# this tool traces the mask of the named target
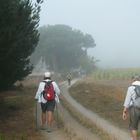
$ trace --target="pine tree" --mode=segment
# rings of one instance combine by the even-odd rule
[[[21,80],[27,76],[32,70],[32,65],[30,65],[30,56],[36,47],[39,39],[38,27],[39,21],[39,16],[40,6],[36,4],[32,4],[31,0],[1,0],[0,9],[0,90],[7,89],[13,85],[17,80]]]

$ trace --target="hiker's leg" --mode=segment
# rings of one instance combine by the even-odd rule
[[[130,118],[129,116],[130,121],[129,125],[131,132],[132,140],[138,140],[137,135],[138,126],[139,122],[139,109],[136,108],[132,106],[132,107],[129,108],[129,112]]]
[[[70,85],[70,79],[68,79],[68,85]]]
[[[137,137],[137,130],[131,130],[132,140],[138,140]]]
[[[42,112],[42,125],[45,125],[46,123],[46,112]]]
[[[50,129],[52,124],[53,115],[52,111],[47,111],[47,124]]]
[[[47,104],[45,103],[41,103],[42,114],[41,115],[42,125],[45,125],[46,123],[46,110]]]
[[[48,101],[47,104],[48,104],[47,109],[47,131],[50,132],[51,132],[52,127],[51,129],[52,126],[53,114],[55,106],[55,100],[51,100],[53,101]]]

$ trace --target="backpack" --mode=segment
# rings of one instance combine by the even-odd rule
[[[134,101],[133,100],[133,105],[136,107],[140,108],[140,86],[136,85],[134,85],[135,89],[134,90],[136,94],[136,97]]]
[[[43,96],[45,100],[50,101],[55,99],[55,94],[53,86],[52,81],[42,81],[46,83],[45,84],[44,89],[42,93],[43,93]]]

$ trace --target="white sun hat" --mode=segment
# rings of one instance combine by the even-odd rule
[[[49,72],[45,72],[44,75],[45,78],[50,78],[51,77],[51,73]]]

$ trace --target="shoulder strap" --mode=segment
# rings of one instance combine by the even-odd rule
[[[136,88],[134,90],[135,92],[137,97],[136,98],[140,97],[140,86],[138,85],[132,85]]]
[[[52,80],[48,81],[44,81],[44,80],[41,82],[48,83],[52,83],[53,81]]]

